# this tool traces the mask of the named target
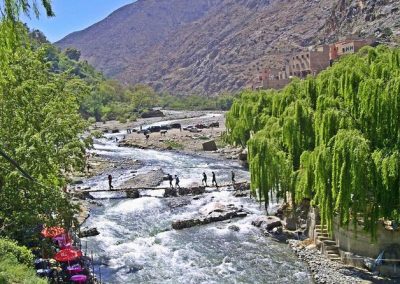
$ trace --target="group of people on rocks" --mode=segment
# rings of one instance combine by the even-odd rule
[[[180,188],[180,184],[179,186],[180,180],[177,174],[174,177],[170,174],[168,172],[167,177],[170,187],[172,188],[174,187],[173,182],[175,179],[175,186],[176,188]],[[212,186],[214,186],[218,188],[218,186],[215,173],[216,172],[212,171]],[[203,172],[202,175],[203,176],[202,181],[202,185],[208,186],[207,181],[207,176],[205,172]],[[112,175],[108,175],[109,189],[111,190],[114,188],[112,184]],[[234,171],[231,171],[231,178],[232,184],[235,184],[235,175]]]
[[[179,178],[176,174],[174,179],[171,174],[167,174],[167,175],[169,182],[171,188],[173,188],[173,181],[175,178],[175,187],[180,188],[179,182],[180,182]],[[216,175],[214,171],[212,171],[212,186],[214,186],[218,188],[218,184],[216,179]],[[202,185],[208,186],[207,181],[207,175],[204,171],[202,174]],[[232,184],[235,184],[235,174],[232,170],[231,172],[231,178]]]
[[[214,172],[212,172],[212,186],[214,186],[215,185],[218,189],[218,185],[216,180],[216,176]],[[206,186],[208,186],[207,181],[207,176],[205,172],[203,172],[203,176],[202,183],[203,184]],[[235,182],[235,175],[234,171],[231,171],[231,178],[232,184],[235,184],[236,180]]]
[[[167,174],[167,177],[169,181],[171,189],[172,187],[173,189],[173,181],[174,179],[172,175],[171,174]],[[179,182],[180,182],[179,178],[176,174],[175,177],[175,187],[180,188]]]

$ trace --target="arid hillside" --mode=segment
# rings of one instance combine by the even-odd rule
[[[400,1],[396,0],[232,0],[140,0],[116,11],[100,22],[82,31],[72,33],[57,43],[61,48],[74,47],[82,51],[82,57],[109,76],[130,83],[148,83],[160,91],[168,91],[174,94],[195,94],[213,95],[226,91],[239,91],[257,71],[265,67],[281,67],[286,54],[310,45],[333,41],[347,35],[374,36],[387,38],[400,32]]]

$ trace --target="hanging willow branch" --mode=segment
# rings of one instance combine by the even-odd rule
[[[332,229],[335,217],[341,225],[352,223],[356,227],[359,221],[363,221],[364,227],[374,235],[379,219],[384,218],[400,221],[400,49],[390,49],[384,46],[362,48],[358,54],[345,57],[315,78],[308,78],[302,81],[296,79],[282,91],[245,92],[234,104],[227,116],[227,125],[230,141],[244,146],[248,145],[252,188],[267,205],[272,192],[279,197],[286,197],[286,193],[290,192],[294,202],[299,202],[304,198],[311,198],[320,210],[323,223]]]

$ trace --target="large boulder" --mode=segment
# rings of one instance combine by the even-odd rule
[[[204,186],[193,186],[195,187],[190,187],[186,188],[182,187],[183,188],[179,188],[179,195],[200,195],[205,193],[206,191]]]
[[[177,189],[175,188],[166,188],[164,193],[164,197],[176,197],[177,195]]]
[[[205,151],[216,151],[218,149],[216,144],[214,140],[210,140],[210,141],[205,142],[202,144],[204,152]]]
[[[196,217],[187,219],[174,221],[172,224],[172,228],[177,230],[185,228],[194,227],[192,226],[207,224],[215,222],[222,221],[237,217],[243,217],[247,216],[247,212],[246,212],[241,208],[236,208],[233,204],[227,205],[217,202],[213,202],[205,206],[199,210],[200,215]]]
[[[160,110],[148,110],[150,111],[143,112],[141,115],[142,118],[146,118],[159,117],[163,117],[166,115]]]
[[[227,210],[227,206],[219,202],[214,202],[210,203],[201,208],[199,211],[202,215],[207,216],[211,214],[211,213],[218,212],[218,213],[223,212]]]
[[[250,189],[250,183],[245,182],[243,183],[237,183],[233,185],[234,190],[237,191],[249,191]]]
[[[242,197],[246,197],[248,196],[250,192],[248,191],[237,191],[233,194],[235,198],[236,197],[238,198]]]
[[[282,226],[282,222],[281,221],[278,217],[274,216],[259,216],[254,220],[252,221],[252,225],[266,230],[269,231],[273,230],[274,228]]]
[[[127,198],[135,199],[140,197],[139,191],[135,189],[136,190],[130,190],[126,191],[126,194]]]
[[[247,149],[244,149],[239,155],[239,157],[238,155],[239,160],[243,161],[247,161],[248,152]]]
[[[99,235],[101,233],[97,230],[98,229],[94,227],[94,228],[87,229],[85,230],[81,230],[78,235],[81,238],[95,236]]]

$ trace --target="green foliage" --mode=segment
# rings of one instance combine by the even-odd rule
[[[42,284],[49,283],[44,279],[42,279],[36,276],[35,270],[17,262],[15,258],[11,256],[4,258],[0,258],[0,283],[5,284],[9,283],[24,284]]]
[[[10,256],[13,256],[18,262],[27,266],[32,266],[33,262],[33,256],[31,252],[28,248],[22,246],[18,246],[16,242],[11,240],[5,239],[0,238],[0,259],[2,259],[6,258]]]
[[[103,132],[99,130],[95,130],[91,132],[91,135],[96,138],[100,138],[103,137]]]
[[[284,197],[290,192],[293,200],[299,202],[304,198],[311,198],[314,204],[319,206],[323,220],[331,229],[333,219],[336,215],[341,225],[352,223],[356,225],[360,220],[373,235],[379,218],[398,220],[400,209],[400,50],[380,46],[376,48],[363,48],[358,54],[345,57],[315,78],[308,78],[302,81],[295,80],[280,92],[272,91],[244,92],[235,100],[226,120],[227,129],[227,141],[249,147],[249,160],[253,190],[258,190],[260,198],[267,200],[272,191],[279,197]]]
[[[39,283],[46,283],[48,282],[35,276],[35,272],[32,268],[34,258],[30,250],[25,247],[18,246],[15,242],[7,239],[0,239],[0,283],[30,283],[34,284]]]
[[[229,110],[233,102],[234,96],[230,94],[222,94],[217,97],[208,97],[195,95],[183,96],[174,96],[164,93],[158,95],[157,101],[157,106],[160,106],[164,108],[178,110]]]
[[[78,50],[74,48],[67,48],[64,52],[65,54],[70,60],[79,61],[81,54],[82,53]]]
[[[40,13],[39,12],[39,6],[36,0],[3,0],[0,4],[0,13],[6,20],[17,21],[19,18],[21,12],[28,16],[33,12],[36,17],[38,17]],[[50,17],[54,15],[51,5],[51,0],[41,0],[40,2],[44,9],[45,9],[46,15]]]
[[[0,158],[0,174],[1,178],[0,191],[0,235],[10,237],[25,243],[37,237],[37,233],[34,228],[43,223],[70,226],[72,221],[75,210],[61,189],[66,184],[65,177],[67,173],[83,167],[84,155],[87,144],[79,136],[87,126],[79,114],[79,101],[86,96],[89,89],[84,81],[72,78],[65,73],[57,74],[50,71],[46,58],[46,48],[34,48],[30,43],[29,38],[23,26],[15,23],[12,28],[6,20],[0,24],[0,38],[12,38],[17,32],[18,38],[14,37],[14,41],[0,41],[0,57],[4,59],[0,61],[0,147],[34,178],[38,183],[22,178],[19,172],[4,159]]]

